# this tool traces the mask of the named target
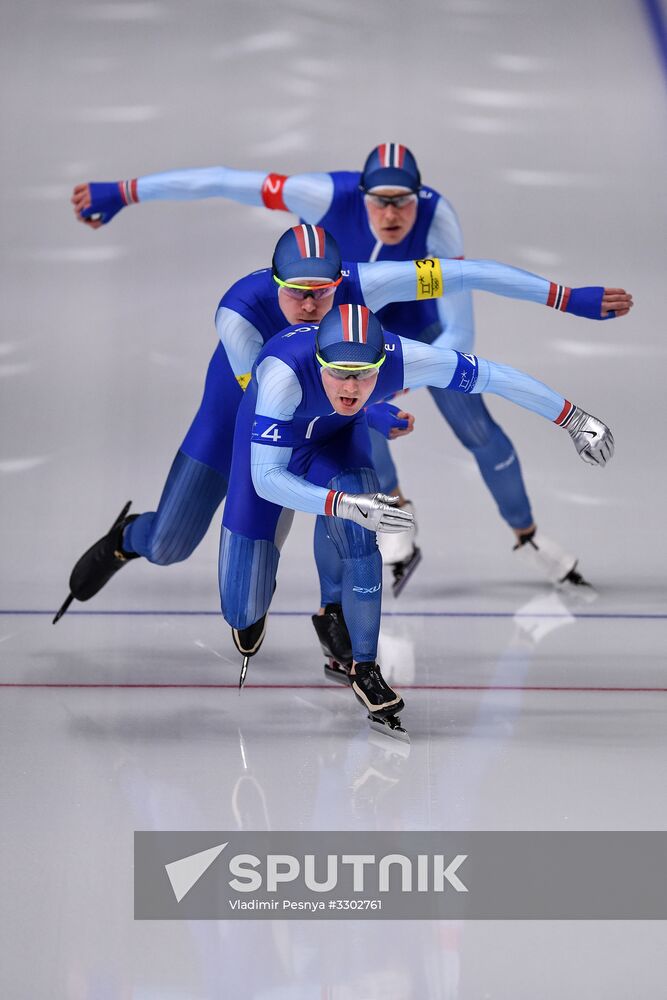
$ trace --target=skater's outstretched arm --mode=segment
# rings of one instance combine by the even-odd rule
[[[568,288],[533,273],[491,260],[453,260],[441,258],[433,258],[424,260],[363,263],[358,265],[359,278],[366,305],[374,312],[390,302],[432,299],[473,290],[481,290],[507,297],[532,301],[555,309],[591,319],[607,319],[626,315],[633,306],[632,296],[622,289],[587,286],[579,288]]]
[[[108,223],[124,207],[146,201],[169,200],[186,201],[213,198],[224,198],[248,205],[294,212],[307,222],[315,223],[325,215],[333,199],[334,188],[331,176],[325,173],[310,173],[287,176],[261,171],[238,170],[222,166],[177,170],[140,177],[125,181],[80,183],[74,187],[71,200],[76,217],[90,228],[96,229]]]
[[[400,338],[403,350],[405,389],[428,385],[466,393],[490,392],[501,396],[554,422],[568,431],[581,458],[590,464],[604,466],[612,457],[614,450],[613,436],[609,428],[600,421],[571,403],[560,394],[531,376],[519,370],[468,354],[437,348]]]

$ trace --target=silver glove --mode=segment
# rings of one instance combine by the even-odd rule
[[[409,529],[413,524],[413,515],[408,511],[396,507],[399,498],[380,493],[372,494],[351,494],[337,493],[334,512],[336,516],[349,519],[369,530],[380,532],[398,532]]]
[[[614,453],[614,440],[611,430],[603,422],[576,406],[571,416],[564,425],[574,444],[581,458],[589,464],[603,466],[611,459]]]

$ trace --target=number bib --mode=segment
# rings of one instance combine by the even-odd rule
[[[262,415],[255,415],[251,435],[251,441],[260,444],[288,448],[295,447],[293,421],[278,421]]]
[[[443,293],[443,282],[441,266],[438,258],[431,258],[429,259],[418,259],[414,261],[416,271],[417,283],[417,292],[416,296],[417,300],[429,299],[441,297]]]

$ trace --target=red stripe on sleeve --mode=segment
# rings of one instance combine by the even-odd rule
[[[263,183],[261,193],[263,202],[266,207],[273,210],[289,211],[283,199],[283,188],[288,175],[271,174],[266,176]]]
[[[567,305],[568,304],[571,292],[571,288],[564,287],[563,292],[562,301],[560,307],[560,311],[566,311]]]
[[[325,504],[324,512],[326,516],[333,516],[333,503],[336,496],[336,491],[330,490],[326,497]]]
[[[554,421],[557,425],[561,425],[566,418],[570,413],[573,408],[573,404],[566,399],[562,410],[558,416]]]
[[[553,307],[555,303],[557,295],[558,290],[558,286],[555,282],[550,282],[550,286],[546,305],[549,307]]]

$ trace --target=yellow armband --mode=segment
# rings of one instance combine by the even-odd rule
[[[417,292],[416,296],[417,300],[429,299],[442,296],[444,287],[440,262],[438,258],[432,259],[419,259],[414,261],[417,279]]]

